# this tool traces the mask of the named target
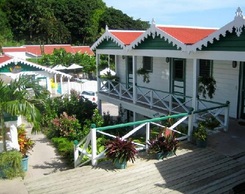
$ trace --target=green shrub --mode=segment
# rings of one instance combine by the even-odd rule
[[[74,146],[73,141],[66,139],[68,138],[62,137],[54,137],[56,138],[52,138],[52,141],[54,145],[57,149],[59,154],[65,159],[66,159],[69,164],[73,164],[74,158]]]
[[[24,172],[22,166],[22,156],[21,152],[15,150],[13,151],[9,151],[0,153],[0,178],[6,178],[10,179],[21,176],[23,179],[24,177]]]

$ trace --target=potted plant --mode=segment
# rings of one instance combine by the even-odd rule
[[[210,117],[205,117],[207,118],[203,121],[202,122],[203,125],[205,125],[206,129],[212,130],[215,129],[215,128],[220,126],[220,122],[213,116],[208,116]]]
[[[22,166],[24,171],[27,171],[28,169],[28,154],[32,149],[33,148],[35,143],[33,142],[35,141],[31,140],[28,136],[27,138],[27,133],[25,127],[25,125],[23,124],[19,126],[18,127],[18,141],[20,148],[20,152],[22,155]]]
[[[135,161],[135,157],[137,152],[135,144],[131,141],[133,140],[124,140],[118,137],[116,137],[116,138],[107,142],[106,143],[106,147],[105,154],[108,159],[112,160],[112,161],[116,168],[123,169],[125,169],[127,165],[127,162],[131,160],[133,162]]]
[[[194,136],[196,143],[197,146],[203,148],[207,146],[207,131],[205,125],[203,123],[199,123],[197,129],[195,129],[194,134]]]
[[[175,133],[167,129],[165,129],[165,136],[164,137],[163,133],[160,133],[157,138],[154,139],[147,142],[148,146],[148,153],[152,154],[156,154],[156,158],[158,159],[162,159],[169,156],[176,155],[176,151],[178,146],[178,141],[175,137]],[[166,130],[167,131],[169,132],[166,133]]]
[[[214,78],[210,76],[200,76],[198,79],[198,93],[202,95],[204,99],[205,99],[207,94],[209,98],[212,99],[214,94],[215,94],[216,86],[216,82]]]
[[[143,77],[143,82],[147,83],[151,82],[150,81],[149,71],[148,71],[142,67],[143,68],[141,68],[137,70],[137,74],[144,76]]]

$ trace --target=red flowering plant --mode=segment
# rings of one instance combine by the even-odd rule
[[[149,147],[148,149],[148,153],[151,153],[158,154],[158,158],[161,159],[168,155],[170,152],[174,154],[176,154],[176,152],[178,145],[178,141],[175,137],[175,133],[172,131],[168,129],[165,129],[165,133],[161,132],[159,134],[156,138],[148,141],[147,143]]]
[[[81,129],[81,126],[78,120],[74,115],[70,116],[65,112],[62,113],[59,118],[56,118],[52,120],[52,125],[54,130],[56,130],[56,132],[57,136],[62,137],[67,137],[67,138],[72,140],[76,139],[80,129]]]

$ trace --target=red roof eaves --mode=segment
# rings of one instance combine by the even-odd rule
[[[58,45],[44,45],[44,53],[47,54],[52,54],[54,50],[54,49],[58,49],[63,48],[68,52],[71,53],[81,52],[82,53],[86,53],[89,55],[94,55],[93,51],[91,50],[89,46],[72,46],[68,44],[60,44]],[[32,55],[37,56],[41,56],[41,46],[39,45],[24,45],[20,47],[3,47],[3,52],[25,52]]]
[[[12,57],[5,55],[1,55],[0,58],[0,64],[12,59]]]

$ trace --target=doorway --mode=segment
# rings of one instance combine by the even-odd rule
[[[171,62],[173,64],[169,65],[172,67],[172,74],[171,89],[171,93],[175,95],[181,102],[184,102],[185,100],[185,59],[173,58]]]

